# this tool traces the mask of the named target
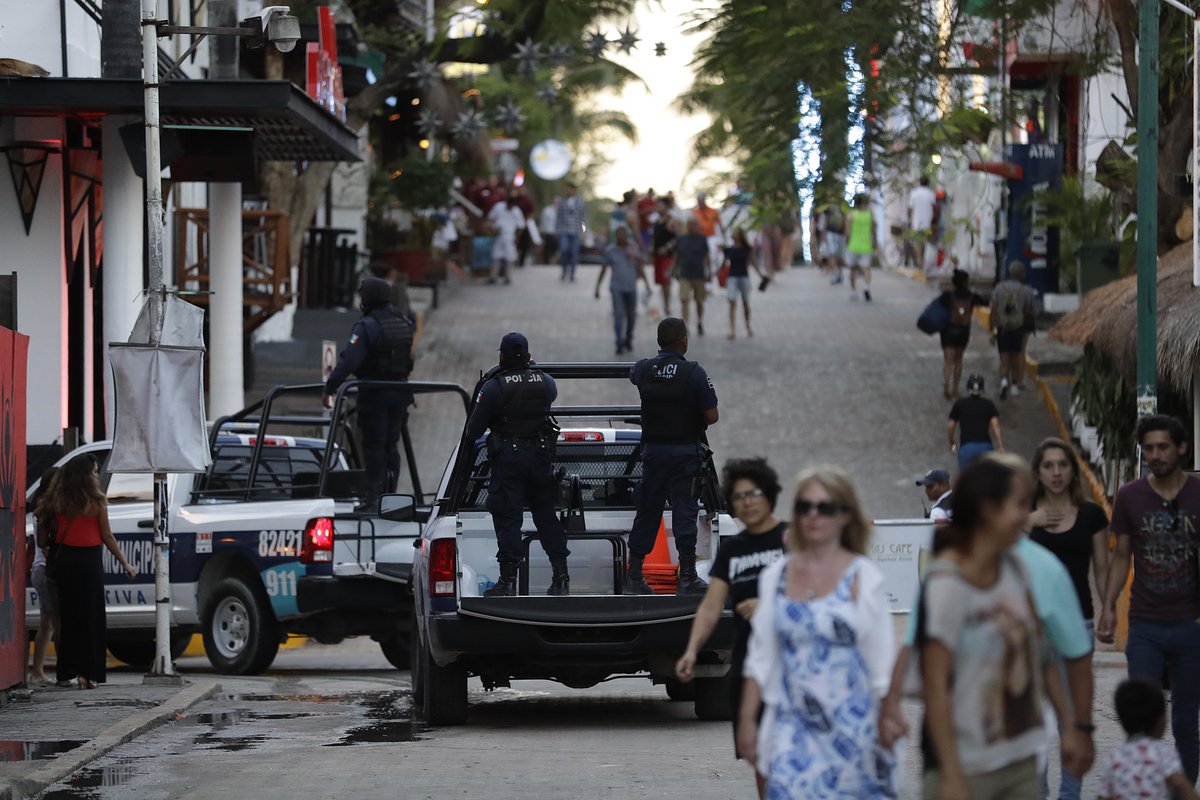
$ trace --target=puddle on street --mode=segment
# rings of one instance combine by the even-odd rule
[[[0,762],[14,762],[52,759],[63,753],[70,751],[84,744],[86,740],[0,740]]]
[[[78,771],[57,788],[50,789],[40,796],[39,800],[81,800],[100,797],[100,789],[123,786],[131,781],[137,773],[137,767],[134,759],[119,759],[114,762],[99,766],[87,767]]]

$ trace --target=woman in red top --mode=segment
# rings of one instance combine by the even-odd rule
[[[86,456],[69,461],[60,471],[51,484],[48,510],[54,513],[56,521],[55,541],[57,545],[53,561],[54,578],[59,588],[60,629],[57,641],[57,679],[60,686],[67,686],[74,679],[81,689],[89,689],[106,680],[106,618],[102,548],[106,547],[131,579],[137,574],[117,545],[110,528],[105,497],[100,487],[97,465],[93,458]]]

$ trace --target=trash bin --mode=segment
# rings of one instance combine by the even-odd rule
[[[1078,269],[1077,281],[1079,292],[1082,296],[1089,291],[1116,280],[1120,277],[1119,263],[1120,245],[1113,241],[1093,241],[1082,242],[1076,249]]]

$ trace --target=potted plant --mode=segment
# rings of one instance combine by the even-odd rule
[[[430,279],[430,265],[435,224],[434,215],[448,204],[453,175],[450,165],[438,159],[427,160],[423,154],[414,154],[400,162],[377,170],[371,181],[367,233],[368,245],[372,253],[372,269],[381,272],[393,270],[407,275],[412,283]]]
[[[1060,188],[1041,191],[1034,195],[1035,202],[1041,203],[1045,210],[1045,223],[1060,230],[1060,282],[1064,291],[1082,294],[1119,277],[1120,245],[1115,236],[1116,225],[1114,204],[1111,194],[1102,188],[1090,194],[1085,191],[1084,182],[1077,176],[1064,177]]]

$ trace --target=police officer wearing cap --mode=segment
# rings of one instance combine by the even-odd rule
[[[363,315],[353,326],[348,345],[341,353],[337,364],[326,383],[323,399],[326,408],[332,408],[332,397],[351,374],[364,381],[406,381],[412,369],[414,328],[412,319],[398,312],[391,304],[391,285],[380,277],[365,278],[359,287],[360,307]],[[397,447],[412,399],[411,393],[404,388],[359,388],[357,407],[358,425],[361,433],[368,505],[375,503],[381,494],[394,490],[400,474],[400,457]]]
[[[492,516],[498,543],[499,581],[484,593],[489,597],[517,595],[517,570],[523,559],[522,526],[524,508],[528,505],[542,546],[552,565],[552,582],[547,595],[569,595],[568,552],[565,530],[555,510],[558,488],[553,462],[557,431],[550,418],[551,405],[558,395],[554,378],[532,367],[527,337],[514,331],[503,337],[499,350],[500,371],[482,385],[467,425],[467,442],[476,442],[490,429],[487,445],[491,463],[487,507]]]
[[[923,488],[927,499],[934,504],[932,509],[926,516],[936,524],[943,524],[950,521],[950,505],[952,494],[950,483],[951,479],[948,470],[936,468],[930,470],[920,479],[916,481],[916,485]]]
[[[709,377],[698,363],[686,360],[688,341],[686,324],[680,318],[668,317],[659,322],[657,335],[660,351],[656,357],[639,361],[631,368],[630,379],[638,388],[641,399],[643,458],[643,477],[638,493],[637,512],[629,539],[630,563],[624,589],[625,594],[653,594],[643,575],[644,560],[653,548],[666,502],[670,498],[672,514],[672,529],[679,558],[679,575],[677,594],[700,594],[708,585],[698,577],[696,570],[697,519],[699,513],[696,480],[702,473],[704,458],[702,451],[706,428],[719,420],[717,397]]]

